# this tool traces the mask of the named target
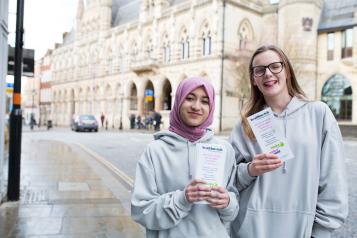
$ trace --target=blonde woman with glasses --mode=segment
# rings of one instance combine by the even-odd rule
[[[230,137],[230,141],[234,149],[238,167],[237,172],[237,187],[240,193],[240,209],[237,217],[232,225],[233,237],[248,238],[298,238],[305,237],[328,238],[335,229],[339,228],[346,218],[348,211],[348,199],[342,137],[337,123],[331,111],[327,105],[321,102],[307,100],[295,77],[293,69],[287,57],[282,50],[275,46],[262,46],[256,50],[251,59],[249,67],[251,90],[251,95],[242,112],[242,117],[233,130]],[[246,118],[268,107],[271,107],[274,117],[274,128],[277,134],[288,143],[295,158],[283,162],[277,155],[263,152],[258,145],[256,138]]]

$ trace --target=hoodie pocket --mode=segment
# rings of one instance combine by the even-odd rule
[[[232,237],[247,238],[287,238],[285,237],[294,238],[310,238],[311,236],[313,221],[313,215],[297,212],[292,212],[280,213],[269,211],[262,211],[247,210],[239,212],[241,213],[238,216],[238,233],[237,231],[237,227],[233,227],[233,231],[237,235]]]

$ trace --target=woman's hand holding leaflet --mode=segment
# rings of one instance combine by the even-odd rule
[[[206,181],[200,180],[194,180],[186,187],[185,191],[185,195],[188,202],[191,203],[202,201],[206,201],[208,202],[210,207],[220,209],[227,207],[229,203],[230,199],[228,192],[225,188],[221,186],[214,187],[208,186]]]
[[[186,200],[190,203],[206,200],[209,196],[210,195],[211,187],[207,185],[207,184],[205,181],[201,180],[194,180],[186,187],[185,192]]]
[[[209,198],[206,200],[209,202],[209,206],[213,208],[221,209],[225,208],[229,205],[230,199],[228,192],[225,188],[221,186],[216,186],[218,187],[213,187],[211,188],[211,192]]]
[[[275,155],[274,154],[266,153],[261,153],[263,154],[259,154],[255,155],[251,163],[250,163],[248,167],[248,171],[251,176],[259,176],[267,172],[273,171],[274,170],[278,168],[282,165],[282,160]]]

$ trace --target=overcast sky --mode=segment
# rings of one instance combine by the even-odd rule
[[[77,4],[78,0],[25,0],[24,21],[24,28],[25,32],[24,37],[24,48],[35,49],[35,59],[39,59],[46,53],[47,49],[53,49],[55,42],[62,43],[62,33],[71,30],[75,22]],[[16,12],[16,4],[17,0],[9,0],[9,27],[10,35],[9,33],[8,43],[13,46],[15,45]]]
[[[35,59],[39,59],[46,53],[48,49],[53,49],[55,43],[62,43],[62,36],[63,32],[70,31],[75,24],[76,10],[78,0],[24,0],[25,4],[24,17],[24,27],[25,31],[24,38],[24,48],[35,49]],[[15,45],[16,10],[16,4],[17,0],[9,0],[9,27],[10,35],[9,33],[8,43],[13,46]],[[278,0],[270,0],[272,4],[280,1]]]

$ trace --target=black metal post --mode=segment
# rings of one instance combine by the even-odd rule
[[[18,201],[20,194],[20,176],[21,154],[21,144],[22,122],[21,97],[21,87],[22,65],[23,56],[22,52],[23,46],[23,26],[24,4],[24,0],[17,0],[16,32],[15,53],[15,61],[13,101],[13,107],[10,116],[10,130],[9,153],[9,163],[7,197],[9,201]]]

